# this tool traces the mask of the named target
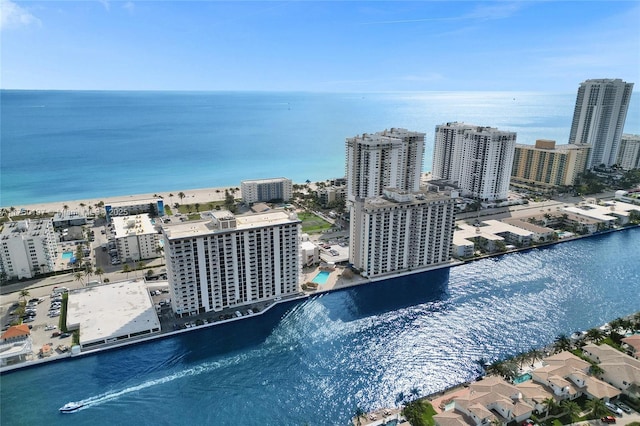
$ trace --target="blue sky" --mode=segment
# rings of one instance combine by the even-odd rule
[[[1,89],[183,90],[370,91],[495,90],[575,92],[580,82],[589,78],[619,78],[640,84],[640,1],[535,1],[531,2],[415,1],[406,2],[358,1],[229,2],[219,1],[29,1],[1,0]]]

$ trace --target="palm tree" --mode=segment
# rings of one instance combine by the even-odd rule
[[[590,341],[594,343],[598,343],[604,336],[602,331],[598,328],[592,328],[588,330],[587,331],[586,336]]]
[[[609,412],[607,407],[601,399],[594,398],[587,401],[585,405],[588,410],[590,411],[591,415],[590,417],[594,418],[599,418],[608,414]]]
[[[88,286],[89,278],[93,273],[93,270],[91,266],[89,265],[87,265],[84,272],[84,277],[85,275],[87,282],[87,284]]]
[[[102,276],[104,275],[104,271],[101,267],[97,267],[94,272],[99,278],[100,281],[102,281]]]
[[[194,205],[195,207],[196,212],[199,212],[200,204],[196,202]]]
[[[180,199],[182,203],[182,200],[187,196],[183,193],[185,192],[179,192],[178,195],[178,196]]]
[[[549,412],[553,410],[558,405],[553,397],[550,397],[545,399],[542,403],[545,407],[546,413],[545,412],[545,417],[549,417]]]
[[[136,262],[136,271],[139,271],[143,269],[145,265],[145,263],[140,260]],[[136,275],[137,277],[137,274]]]
[[[26,301],[26,298],[30,296],[30,294],[28,290],[26,289],[24,289],[19,292],[19,298],[23,300],[21,301]]]
[[[565,400],[566,401],[562,401],[560,405],[563,410],[569,415],[572,421],[573,422],[577,421],[579,413],[581,412],[581,408],[580,407],[575,401]]]
[[[560,334],[555,338],[554,343],[554,351],[557,353],[564,351],[567,351],[571,349],[571,342],[569,338],[564,334]]]
[[[481,376],[487,373],[486,372],[487,367],[489,364],[487,360],[484,358],[482,357],[474,361],[479,370],[479,373]]]
[[[162,264],[164,264],[164,255],[163,257],[164,247],[162,246],[157,246],[155,249],[156,254],[158,254],[162,260]]]
[[[362,417],[366,414],[365,413],[362,408],[358,405],[355,410],[356,425],[361,426],[362,422],[361,417]]]
[[[126,273],[126,279],[128,279],[128,274],[131,270],[130,266],[126,263],[123,265],[122,272],[125,273]]]
[[[80,272],[75,272],[73,276],[76,281],[81,282],[83,278],[83,274]]]

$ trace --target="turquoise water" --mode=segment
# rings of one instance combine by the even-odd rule
[[[517,132],[517,143],[534,144],[536,139],[554,139],[560,144],[568,142],[576,93],[489,92],[342,93],[262,92],[126,92],[0,90],[0,206],[6,207],[52,201],[78,200],[135,194],[157,193],[166,197],[171,192],[218,186],[240,186],[241,180],[285,176],[297,182],[315,181],[344,176],[345,138],[395,127],[424,132],[426,136],[423,170],[431,170],[435,126],[449,121],[459,121]],[[624,132],[640,134],[640,97],[633,93]],[[108,161],[109,167],[98,167],[86,158]]]
[[[532,376],[528,373],[525,374],[518,377],[513,380],[514,384],[519,384],[529,380],[531,380]]]
[[[61,257],[62,257],[63,260],[70,260],[73,256],[73,252],[69,251],[65,251],[67,252],[63,252]]]
[[[313,278],[312,282],[316,283],[321,285],[326,283],[327,280],[330,275],[330,272],[325,271],[321,271]]]

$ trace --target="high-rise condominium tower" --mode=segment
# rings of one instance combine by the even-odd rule
[[[485,201],[501,200],[507,198],[516,140],[516,132],[502,131],[495,128],[479,126],[456,122],[451,122],[436,126],[436,130],[432,174],[434,179],[441,179],[449,181],[458,185],[463,195]]]
[[[577,97],[569,140],[569,144],[588,144],[592,147],[587,167],[592,168],[601,164],[610,166],[616,163],[621,138],[634,83],[627,83],[619,79],[592,79],[582,82],[578,90]]]
[[[347,196],[349,201],[382,195],[384,188],[390,187],[404,190],[415,191],[419,189],[420,176],[422,170],[425,134],[398,128],[387,130],[373,134],[366,134],[346,139],[346,156]]]

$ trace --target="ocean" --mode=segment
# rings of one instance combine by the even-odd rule
[[[596,327],[608,321],[640,310],[640,262],[640,228],[636,228],[478,261],[451,268],[408,276],[327,294],[300,302],[280,305],[262,316],[112,351],[9,373],[0,377],[1,425],[10,425],[242,425],[347,425],[358,407],[366,411],[400,404],[410,398],[427,395],[478,377],[477,359],[494,360],[553,343],[555,336]],[[82,401],[87,406],[74,414],[58,414],[58,408],[70,401]]]
[[[67,201],[146,193],[160,194],[198,188],[240,186],[241,180],[285,176],[296,182],[315,181],[344,176],[346,138],[396,127],[427,133],[423,170],[431,170],[435,126],[452,120],[518,132],[517,143],[534,144],[536,139],[554,139],[559,145],[568,141],[576,94],[505,92],[348,93],[190,92],[16,91],[3,89],[0,93],[0,206],[6,207],[57,201]],[[640,134],[640,97],[636,92],[632,99],[625,128],[626,133]]]

